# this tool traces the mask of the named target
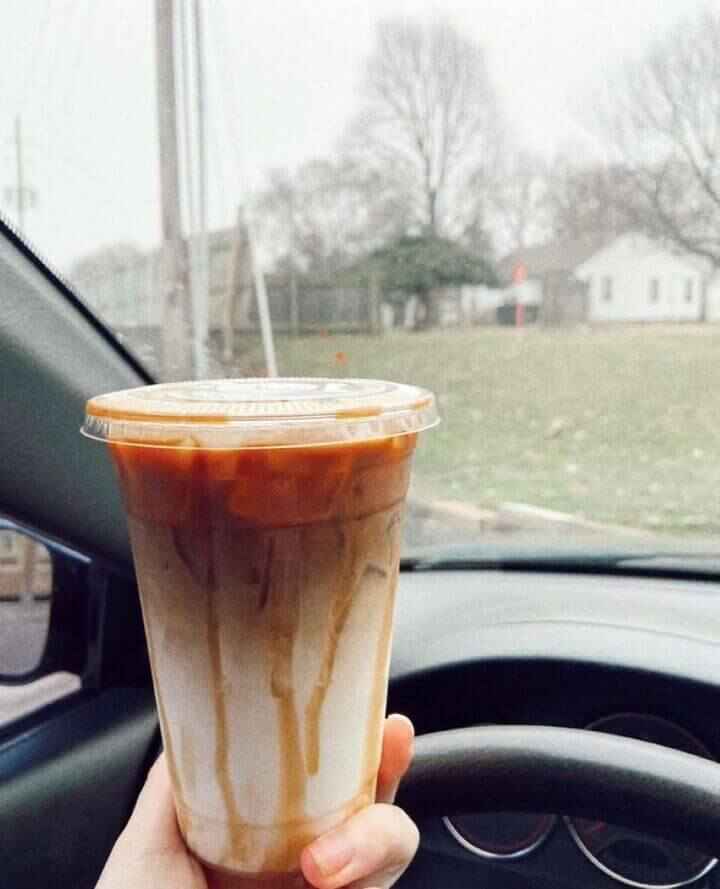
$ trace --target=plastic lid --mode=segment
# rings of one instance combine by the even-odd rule
[[[295,446],[303,444],[326,444],[373,439],[418,432],[435,425],[438,421],[435,398],[431,392],[417,387],[378,380],[303,378],[248,378],[159,384],[120,391],[95,397],[88,402],[82,432],[90,438],[161,447],[233,449],[237,448]]]

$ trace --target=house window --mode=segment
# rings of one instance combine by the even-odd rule
[[[649,301],[652,303],[658,303],[660,296],[660,282],[658,278],[651,278],[649,282]]]
[[[694,285],[693,279],[689,277],[685,281],[684,298],[686,303],[690,303],[693,301],[694,293],[693,285]]]
[[[604,302],[611,302],[613,294],[613,279],[609,276],[603,276],[601,280],[601,297]]]

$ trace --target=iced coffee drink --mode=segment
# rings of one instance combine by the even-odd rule
[[[107,440],[119,475],[127,511],[162,732],[181,830],[191,850],[208,866],[251,877],[290,875],[298,870],[300,851],[312,840],[373,801],[380,755],[403,506],[418,432],[436,422],[434,399],[421,389],[371,381],[262,380],[160,385],[98,397],[89,403],[85,432]]]

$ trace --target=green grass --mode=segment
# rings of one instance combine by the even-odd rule
[[[417,457],[415,490],[419,494],[460,500],[491,508],[504,501],[519,501],[623,525],[684,532],[720,533],[720,328],[680,325],[580,331],[515,330],[490,328],[391,333],[383,337],[349,336],[278,338],[277,349],[281,374],[371,376],[417,383],[437,392],[444,424],[425,435]],[[261,356],[255,341],[239,369],[257,369]]]

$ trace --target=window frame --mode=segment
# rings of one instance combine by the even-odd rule
[[[602,275],[600,278],[600,296],[603,303],[608,304],[613,302],[614,294],[614,280],[612,275]]]
[[[653,276],[648,279],[648,302],[652,305],[659,305],[661,298],[661,287],[660,278],[657,276]]]

